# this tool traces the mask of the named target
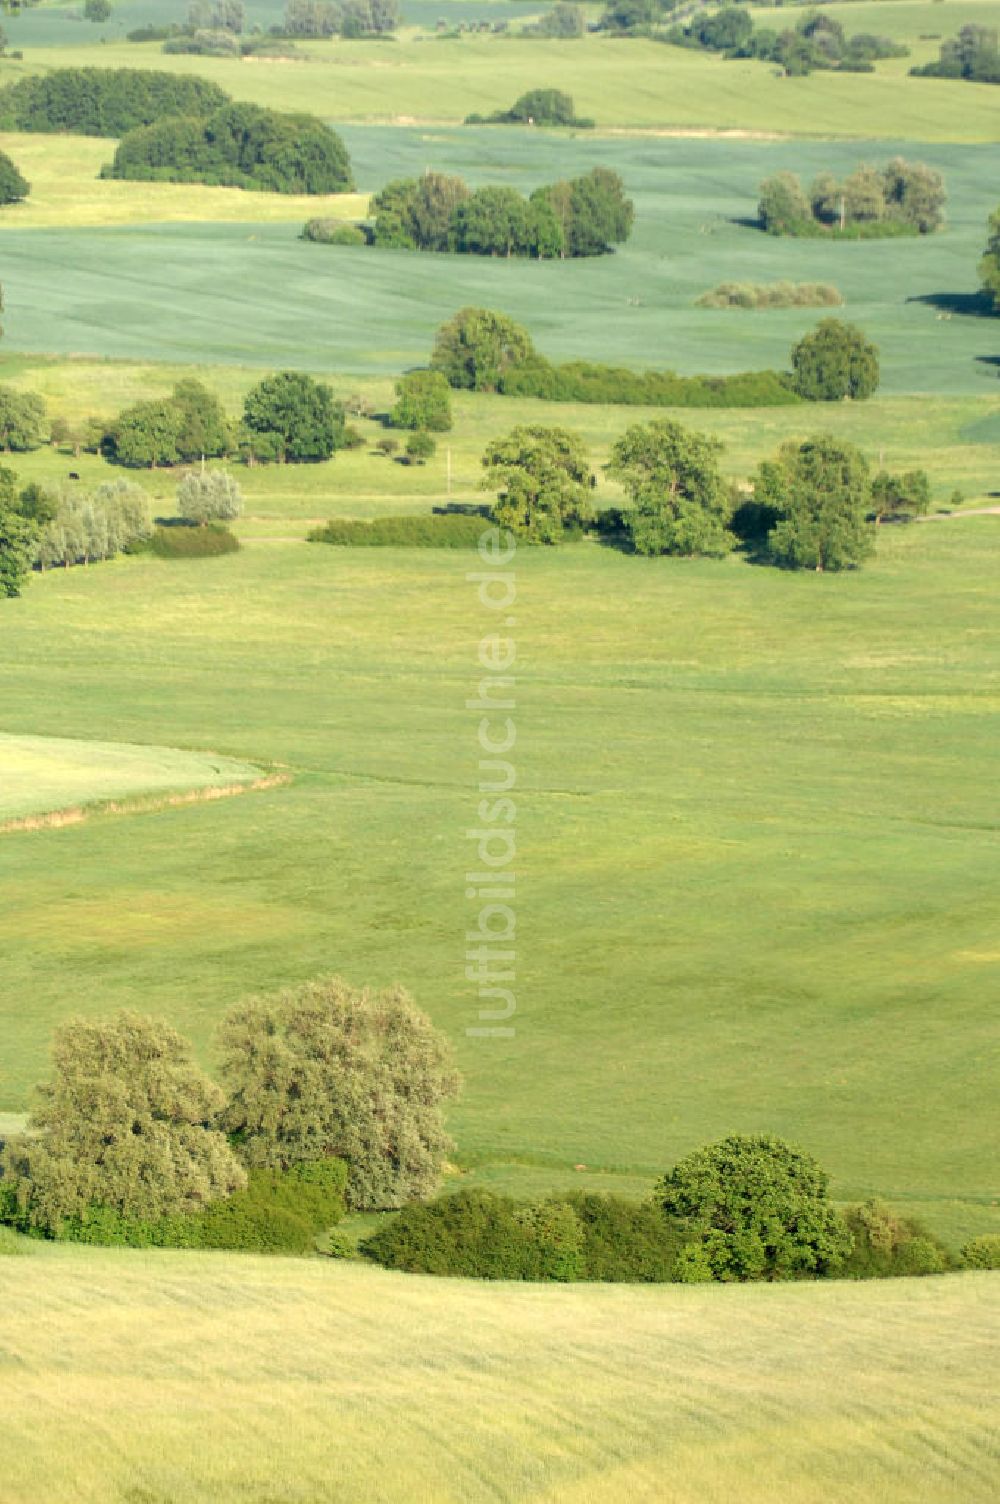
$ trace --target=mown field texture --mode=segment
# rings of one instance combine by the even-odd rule
[[[84,804],[142,794],[215,788],[251,780],[261,772],[248,764],[202,752],[192,753],[164,747],[136,746],[52,737],[14,736],[0,732],[0,821]]]
[[[948,0],[944,3],[903,6],[894,31],[912,47],[912,58],[879,64],[874,75],[819,73],[806,78],[778,78],[772,66],[752,61],[732,61],[648,41],[591,36],[569,43],[478,35],[446,40],[410,32],[393,41],[304,43],[296,60],[236,60],[164,55],[156,44],[137,45],[111,40],[85,55],[103,66],[161,67],[211,76],[236,97],[286,109],[294,105],[334,121],[462,121],[469,113],[505,108],[522,89],[541,82],[573,93],[582,112],[594,116],[599,126],[779,132],[805,136],[881,137],[973,142],[995,140],[997,103],[993,86],[906,77],[907,67],[937,55],[940,35],[952,35],[965,21],[996,25],[997,0]],[[77,63],[90,29],[78,24],[59,46],[28,47],[25,60],[0,63],[0,80],[39,68]],[[850,31],[883,31],[882,17],[895,5],[863,3],[834,7]],[[491,7],[484,15],[519,21],[525,10]],[[418,18],[431,26],[448,7],[435,7]],[[766,24],[774,24],[773,11],[762,12]]]
[[[169,1016],[210,1060],[214,1021],[239,996],[333,969],[359,982],[404,981],[456,1041],[468,1088],[451,1118],[462,1165],[535,1165],[564,1177],[577,1164],[647,1182],[683,1150],[728,1131],[768,1129],[804,1142],[831,1168],[838,1197],[877,1192],[922,1211],[952,1239],[995,1223],[995,1118],[989,1046],[997,971],[997,847],[993,769],[998,704],[995,590],[1000,521],[989,516],[883,530],[878,563],[853,577],[790,577],[737,562],[646,563],[590,546],[519,555],[519,1017],[514,1040],[467,1039],[477,1000],[462,971],[470,906],[463,897],[476,812],[475,645],[485,627],[463,555],[347,552],[299,543],[260,542],[227,559],[176,565],[145,559],[47,575],[4,609],[3,705],[7,731],[200,748],[292,766],[293,786],[208,806],[119,820],[2,838],[4,1109],[22,1109],[58,1018],[134,1005]]]
[[[986,1504],[996,1498],[997,1460],[987,1375],[997,1358],[999,1283],[986,1274],[855,1286],[682,1289],[479,1287],[317,1262],[44,1248],[22,1259],[2,1259],[6,1363],[0,1374],[5,1420],[4,1504],[249,1504],[375,1504],[471,1504],[647,1501],[651,1504],[827,1504]]]
[[[183,211],[183,193],[171,186],[94,183],[102,143],[80,143],[80,189],[58,187],[53,169],[41,177],[38,195],[0,217],[4,272],[6,349],[195,362],[286,365],[349,373],[385,374],[427,361],[435,328],[464,303],[501,308],[528,325],[542,351],[554,358],[590,358],[630,365],[717,372],[787,365],[791,344],[820,317],[815,310],[728,312],[693,307],[698,295],[722,280],[822,280],[838,285],[846,300],[844,316],[857,322],[881,348],[885,391],[997,395],[998,324],[976,308],[977,268],[995,201],[1000,147],[905,147],[945,172],[950,197],[946,232],[916,239],[836,244],[776,239],[738,222],[754,215],[762,177],[785,167],[810,179],[823,168],[847,173],[863,159],[885,163],[896,149],[890,141],[856,144],[671,140],[570,140],[523,131],[346,129],[359,185],[369,189],[429,166],[463,174],[471,183],[504,182],[526,189],[599,163],[621,170],[638,212],[632,241],[616,255],[586,261],[545,263],[321,246],[297,238],[306,211],[283,223],[131,224],[105,230],[88,225],[107,198],[119,212],[149,221]],[[261,196],[205,189],[204,213],[252,215]],[[76,146],[57,138],[54,161],[66,162]],[[22,149],[38,158],[47,149],[35,139]],[[21,138],[0,138],[17,160]],[[71,228],[50,227],[65,212]]]

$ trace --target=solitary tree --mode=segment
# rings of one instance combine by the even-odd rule
[[[452,427],[452,417],[449,385],[443,374],[436,370],[423,370],[406,373],[395,386],[397,401],[391,412],[391,422],[396,428],[442,432]]]
[[[459,1088],[448,1044],[402,988],[377,992],[355,989],[339,978],[308,983],[270,998],[248,1000],[230,1013],[221,1030],[224,1080],[231,1096],[223,1119],[248,1167],[282,1168],[335,1155],[349,1162],[348,1201],[354,1208],[392,1208],[434,1191],[450,1142],[444,1128],[443,1105]]]
[[[790,568],[809,568],[819,571],[856,567],[874,551],[874,529],[867,519],[871,509],[871,484],[867,463],[858,449],[829,435],[819,435],[800,444],[791,442],[780,449],[776,460],[761,464],[755,482],[755,500],[772,509],[778,518],[768,536],[768,549],[775,562]]]
[[[530,543],[551,544],[560,541],[566,525],[587,520],[591,512],[590,495],[593,479],[585,446],[580,436],[559,427],[521,426],[489,444],[481,460],[488,473],[482,485],[498,493],[492,516],[498,523]]]
[[[183,477],[177,489],[177,506],[179,515],[187,521],[201,525],[214,521],[228,521],[241,515],[243,507],[239,483],[225,470],[216,470],[203,473],[190,472]]]
[[[430,365],[442,373],[451,387],[484,391],[497,391],[506,372],[526,363],[536,353],[526,330],[502,313],[480,308],[467,307],[462,309],[438,330]]]
[[[66,1218],[85,1215],[90,1207],[103,1206],[142,1221],[194,1210],[245,1185],[245,1175],[214,1119],[224,1103],[223,1093],[194,1065],[189,1045],[167,1025],[135,1013],[122,1013],[108,1022],[74,1019],[57,1028],[52,1046],[53,1077],[38,1089],[38,1100],[24,1136],[8,1141],[3,1156],[4,1174],[14,1179],[29,1220],[38,1227],[55,1231]]]
[[[251,436],[263,436],[277,458],[294,462],[327,460],[343,442],[345,425],[343,407],[335,401],[330,387],[301,372],[283,371],[262,381],[246,395],[244,410],[244,427]]]
[[[717,462],[723,446],[716,438],[687,430],[671,420],[661,419],[646,425],[631,425],[612,448],[608,473],[622,482],[633,504],[625,516],[625,526],[636,552],[647,555],[724,555],[732,548],[733,538],[727,527],[731,502]]]
[[[11,159],[4,153],[0,151],[0,204],[8,204],[18,202],[24,199],[30,193],[30,185],[24,178]]]
[[[655,1192],[667,1216],[687,1235],[676,1265],[682,1279],[735,1281],[768,1280],[835,1274],[852,1247],[852,1238],[841,1215],[828,1201],[828,1177],[812,1156],[774,1137],[733,1135],[684,1157],[659,1183]]]
[[[823,320],[792,349],[791,357],[795,390],[805,399],[813,401],[834,401],[849,397],[855,400],[863,400],[873,395],[879,384],[879,359],[877,347],[855,326],[833,318]]]

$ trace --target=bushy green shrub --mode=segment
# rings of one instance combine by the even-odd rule
[[[209,524],[205,526],[188,526],[156,527],[151,544],[152,552],[159,557],[167,559],[183,559],[213,557],[238,551],[240,547],[239,539],[227,528],[218,524]]]
[[[696,298],[696,306],[711,308],[767,309],[793,307],[822,307],[842,305],[844,300],[838,289],[830,284],[782,281],[772,284],[724,282]]]
[[[449,385],[444,375],[439,370],[418,370],[406,374],[397,381],[395,388],[397,400],[390,414],[390,420],[395,428],[444,432],[452,427],[452,417]]]
[[[245,1189],[213,1202],[196,1214],[169,1216],[153,1222],[127,1217],[108,1207],[92,1204],[83,1214],[66,1219],[57,1231],[62,1240],[105,1246],[211,1249],[266,1253],[301,1254],[312,1250],[317,1235],[336,1225],[343,1215],[347,1168],[343,1160],[327,1159],[285,1170],[250,1170]]]
[[[726,376],[680,376],[670,371],[639,371],[582,361],[554,365],[536,353],[501,373],[498,389],[506,396],[530,396],[550,401],[651,406],[724,408],[793,405],[800,400],[786,375],[772,371],[739,373]]]
[[[915,1219],[897,1216],[887,1205],[873,1199],[847,1210],[845,1219],[853,1241],[852,1249],[844,1261],[841,1272],[846,1276],[861,1279],[924,1275],[944,1272],[952,1263],[946,1248]]]
[[[309,533],[307,541],[346,546],[377,547],[418,547],[475,548],[487,524],[483,518],[444,513],[375,518],[369,521],[345,519],[335,519]]]
[[[994,1270],[1000,1268],[1000,1233],[988,1233],[980,1235],[966,1243],[961,1250],[961,1257],[965,1265],[970,1268]]]
[[[418,430],[410,435],[406,443],[404,453],[405,464],[423,464],[436,453],[436,442],[430,434],[422,430]]]
[[[307,221],[302,232],[302,238],[317,243],[339,245],[365,246],[369,238],[362,226],[357,224],[329,218],[314,218]]]
[[[540,1261],[536,1233],[531,1217],[521,1215],[517,1201],[486,1190],[471,1189],[444,1196],[428,1203],[412,1203],[360,1245],[361,1254],[389,1268],[439,1275],[457,1275],[490,1279],[522,1280],[535,1277]]]
[[[582,1235],[576,1278],[591,1281],[641,1283],[665,1282],[674,1279],[674,1267],[681,1240],[658,1206],[651,1202],[636,1202],[618,1195],[592,1192],[573,1192],[564,1198],[580,1224]]]

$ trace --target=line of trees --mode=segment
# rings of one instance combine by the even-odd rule
[[[314,116],[286,114],[248,103],[231,103],[203,118],[173,117],[129,131],[119,143],[113,162],[102,169],[102,177],[146,181],[197,182],[280,193],[327,194],[349,191],[353,186],[349,157],[340,136]]]
[[[510,186],[490,186],[471,191],[462,178],[429,171],[419,178],[392,182],[372,198],[373,244],[386,247],[495,256],[582,257],[605,254],[628,238],[634,218],[634,204],[626,196],[620,175],[600,166],[575,179],[537,188],[528,199]]]
[[[797,176],[784,170],[761,182],[757,217],[762,228],[771,234],[794,236],[845,235],[851,238],[900,234],[928,234],[941,227],[946,193],[942,174],[928,166],[895,158],[882,169],[863,163],[842,181],[829,172],[820,173],[806,192]]]
[[[528,544],[555,544],[588,528],[640,556],[722,557],[740,545],[756,560],[787,568],[835,571],[857,567],[873,554],[876,524],[889,518],[903,521],[928,510],[930,485],[922,470],[896,475],[883,471],[874,476],[858,448],[826,434],[783,445],[772,459],[762,462],[746,487],[728,485],[719,466],[724,445],[717,438],[686,429],[671,419],[631,425],[614,443],[606,473],[623,487],[629,504],[595,515],[592,498],[596,482],[582,437],[560,427],[520,426],[489,444],[483,455],[484,487],[495,494],[492,519]]]
[[[92,490],[76,487],[32,483],[20,489],[15,471],[0,466],[0,596],[18,596],[33,568],[87,564],[135,551],[151,539],[153,531],[149,499],[143,489],[125,480],[108,481]]]
[[[0,91],[0,127],[14,131],[75,134],[118,138],[132,130],[169,117],[206,117],[230,102],[230,96],[217,85],[198,76],[136,69],[64,68],[21,79]]]
[[[847,36],[842,24],[836,19],[818,12],[811,12],[800,19],[794,27],[780,31],[767,27],[756,28],[748,10],[741,6],[729,4],[714,12],[699,16],[686,26],[671,26],[662,39],[675,45],[718,52],[731,59],[751,58],[778,63],[787,76],[803,76],[819,70],[834,70],[844,72],[872,72],[874,62],[881,59],[908,56],[909,48],[887,37],[864,33]]]
[[[683,377],[671,372],[637,372],[583,361],[554,365],[536,351],[528,331],[504,314],[491,310],[470,307],[460,310],[438,330],[429,364],[454,388],[542,398],[548,400],[644,405],[718,407],[787,405],[802,401],[865,400],[877,390],[879,375],[878,349],[854,326],[835,319],[824,320],[792,348],[790,374],[769,371],[718,377]]]

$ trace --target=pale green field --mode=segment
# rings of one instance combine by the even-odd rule
[[[50,737],[15,736],[0,732],[0,821],[97,802],[145,794],[216,788],[259,778],[261,770],[243,762],[203,752],[190,752],[159,746],[141,746]]]
[[[306,43],[298,60],[235,60],[163,55],[156,44],[109,43],[84,59],[105,66],[153,67],[211,77],[235,97],[286,110],[293,105],[335,122],[461,122],[469,112],[486,113],[508,106],[523,89],[542,83],[570,91],[582,113],[595,116],[598,126],[741,131],[811,136],[877,137],[948,142],[995,141],[999,103],[993,86],[908,78],[904,67],[937,53],[937,43],[928,43],[904,64],[880,64],[873,75],[818,73],[803,79],[777,77],[773,66],[752,61],[733,61],[647,41],[590,36],[568,44],[476,35],[448,41],[408,34],[395,42]],[[996,25],[998,0],[963,0],[956,5],[914,7],[913,24],[923,30],[950,33],[971,16]],[[39,68],[79,64],[79,48],[55,47],[29,53],[24,62],[0,62],[0,82]],[[850,5],[849,30],[876,30],[884,5]]]
[[[986,1274],[856,1285],[712,1288],[534,1287],[435,1281],[329,1262],[85,1250],[47,1246],[1,1263],[4,1351],[0,1387],[4,1418],[3,1504],[342,1504],[831,1504],[993,1504],[1000,1481],[989,1377],[997,1362],[1000,1279]]]

